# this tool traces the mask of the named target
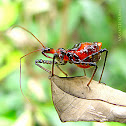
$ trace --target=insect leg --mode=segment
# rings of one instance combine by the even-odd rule
[[[104,70],[106,62],[108,51],[108,50],[104,48],[104,49],[99,50],[99,51],[88,56],[84,59],[83,60],[83,61],[87,61],[92,59],[92,61],[94,56],[99,54],[100,53],[106,52],[104,62],[103,68],[101,74],[99,81],[99,83],[100,83]],[[94,62],[96,62],[97,59],[96,58]]]
[[[59,56],[58,55],[57,53],[54,53],[52,66],[52,76],[54,76],[54,70],[55,58]]]
[[[65,75],[68,76],[65,72],[58,66],[58,63],[55,62],[54,61],[55,60],[55,56],[57,56],[57,53],[55,53],[55,50],[51,48],[48,48],[48,47],[42,48],[42,51],[41,51],[44,56],[48,58],[50,58],[53,59],[53,62],[52,61],[48,63],[49,64],[49,63],[52,64],[52,77],[54,74],[53,74],[54,72],[53,71],[54,71],[54,64],[57,64],[56,66],[59,68],[60,71],[63,72]],[[44,53],[51,53],[51,54],[54,54],[54,57],[51,57]],[[44,68],[44,67],[40,66],[38,63],[36,65],[48,72],[47,69]],[[43,61],[42,63],[44,63]],[[64,64],[61,64],[64,65]],[[51,72],[51,71],[49,73]],[[39,62],[40,63],[40,62]],[[54,63],[53,63],[54,62]]]
[[[53,59],[53,57],[51,57],[44,53],[49,53],[54,54],[55,52],[56,51],[52,48],[44,47],[46,48],[42,48],[42,52],[41,50],[42,53],[45,57]]]
[[[58,55],[57,53],[54,53],[53,59],[52,70],[52,76],[54,76],[54,70],[55,58],[59,56]],[[67,77],[68,75],[62,70],[61,69],[58,65],[57,67],[62,71],[60,72],[63,72]],[[61,64],[57,64],[60,65],[64,65],[68,62],[65,62]]]
[[[68,74],[63,71],[59,66],[60,65],[56,65],[59,70],[64,74],[65,74],[67,78]]]
[[[52,64],[52,61],[45,60],[39,59],[41,60],[36,60],[35,63],[36,65],[47,72],[51,74],[51,71],[43,67],[39,64],[38,63],[48,64]],[[44,48],[44,46],[41,51],[41,52],[45,57],[53,59],[53,57],[51,57],[44,53],[50,53],[50,51],[51,49],[47,47]]]
[[[99,82],[100,83],[104,70],[106,62],[108,51],[107,49],[102,49],[98,52],[103,53],[101,52],[106,52],[104,62],[102,72],[100,77]]]
[[[89,88],[89,85],[91,82],[96,72],[97,68],[97,67],[96,63],[92,62],[85,62],[81,60],[78,62],[73,60],[71,61],[75,64],[85,64],[86,65],[95,66],[95,69],[92,75],[90,80],[87,85]]]
[[[67,62],[64,61],[62,64],[56,64],[56,65],[59,69],[60,71],[66,75],[67,78],[68,74],[63,71],[59,66],[60,65],[65,65]]]
[[[53,59],[54,58],[49,56],[43,52],[42,53],[45,57]]]
[[[39,59],[41,60],[36,60],[35,63],[36,65],[47,72],[51,74],[51,71],[45,68],[39,64],[38,63],[48,64],[52,64],[52,61],[45,60]]]
[[[39,59],[41,60],[37,60],[35,61],[35,65],[36,65],[47,72],[51,74],[51,71],[43,67],[39,64],[38,63],[48,64],[52,64],[52,61],[45,60]],[[50,48],[44,47],[46,48],[42,48],[41,52],[45,57],[53,59],[52,58],[54,57],[51,57],[44,53],[50,50]]]
[[[90,80],[87,85],[88,87],[91,82],[95,74],[97,69],[97,65],[95,63],[94,67],[95,65],[95,69],[92,75]]]
[[[85,77],[86,76],[86,72],[85,69],[83,69],[84,73]]]
[[[35,63],[36,65],[47,72],[51,74],[51,71],[43,67],[39,64],[37,63],[49,64],[51,64],[54,62],[46,60],[39,59],[41,60],[36,60]],[[53,64],[56,64],[57,68],[67,76],[68,76],[59,66],[58,62],[56,62]],[[66,64],[62,64],[60,65],[64,65]]]

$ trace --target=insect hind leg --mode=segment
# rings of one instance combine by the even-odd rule
[[[104,70],[106,62],[108,51],[105,47],[104,49],[99,50],[98,52],[94,53],[91,55],[86,57],[83,61],[86,61],[92,59],[94,57],[96,56],[94,55],[98,55],[100,53],[106,52],[103,66],[102,70],[99,81],[100,84],[101,80]],[[95,60],[95,62],[96,62],[96,61]]]
[[[108,51],[105,47],[103,50],[102,48],[99,52],[101,53],[106,52],[104,62],[101,74],[99,81],[100,84],[101,80],[104,70],[106,62]]]
[[[89,87],[90,84],[96,72],[97,68],[97,67],[96,63],[92,62],[85,62],[81,60],[79,62],[72,60],[72,63],[76,64],[80,64],[84,65],[82,64],[93,66],[95,66],[95,69],[92,75],[90,80],[89,81],[87,85]]]

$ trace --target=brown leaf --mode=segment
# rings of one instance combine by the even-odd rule
[[[98,121],[102,122],[106,121],[110,122],[113,121],[117,122],[126,123],[126,93],[123,92],[112,88],[106,85],[93,80],[89,86],[88,88],[87,85],[88,81],[89,83],[89,78],[85,77],[72,77],[66,78],[55,76],[54,75],[51,79],[52,97],[55,108],[62,122],[71,121]]]

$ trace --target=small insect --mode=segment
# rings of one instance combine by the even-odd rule
[[[73,48],[65,50],[64,48],[60,48],[56,50],[55,50],[52,48],[45,47],[38,38],[29,31],[26,29],[20,26],[16,26],[23,29],[29,33],[35,38],[36,38],[38,42],[42,45],[42,48],[29,53],[25,55],[20,58],[20,89],[21,87],[21,59],[30,54],[38,51],[42,51],[40,52],[46,57],[53,60],[47,60],[39,59],[41,60],[36,60],[35,63],[37,66],[51,74],[53,77],[54,75],[54,65],[56,65],[62,73],[63,72],[67,77],[68,75],[58,66],[63,65],[65,65],[68,61],[71,64],[75,64],[76,66],[84,69],[85,70],[86,68],[95,67],[95,69],[88,83],[87,82],[87,86],[89,86],[96,72],[97,68],[97,63],[100,59],[101,57],[101,53],[105,52],[105,55],[103,67],[100,77],[99,82],[100,84],[101,80],[104,70],[107,57],[108,51],[106,48],[102,49],[101,50],[102,44],[101,42],[84,42],[77,44],[75,44]],[[45,68],[41,65],[39,64],[52,64],[52,69],[51,71]],[[48,56],[47,53],[52,54],[53,54],[53,57]],[[86,74],[84,70],[85,76]],[[22,95],[23,93],[21,89]]]

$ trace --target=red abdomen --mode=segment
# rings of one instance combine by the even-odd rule
[[[79,58],[78,62],[80,60],[82,61],[83,59],[83,62],[95,62],[99,61],[100,57],[100,53],[96,54],[95,53],[99,51],[101,49],[102,43],[100,42],[87,42],[83,43],[79,43],[78,45],[76,44],[72,49],[68,49],[67,52],[71,52],[73,55],[73,60],[77,62],[77,57]],[[90,65],[82,64],[76,64],[77,66],[83,68],[87,68],[91,67]],[[65,56],[64,59],[64,60],[69,61],[69,57]],[[94,54],[96,55],[91,55]]]

